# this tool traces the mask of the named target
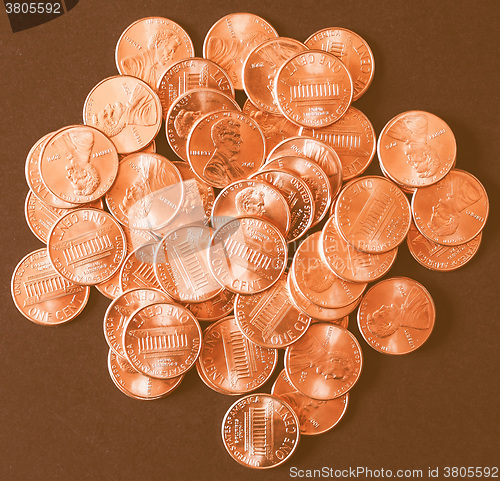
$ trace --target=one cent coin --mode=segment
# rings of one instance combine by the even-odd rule
[[[197,320],[202,321],[213,322],[230,315],[232,313],[234,306],[234,299],[236,294],[224,288],[214,297],[209,300],[199,303],[188,303],[184,305],[196,316]]]
[[[122,292],[120,285],[120,269],[109,279],[101,283],[95,285],[96,289],[104,296],[112,300],[116,299]]]
[[[129,253],[120,269],[120,289],[125,292],[131,289],[141,288],[144,289],[161,289],[161,286],[155,274],[154,266],[155,262],[155,254],[158,246],[158,242],[150,242],[138,247],[133,251]]]
[[[406,354],[419,348],[429,337],[434,326],[435,318],[435,306],[432,298],[428,291],[419,283],[406,277],[398,277],[381,281],[369,289],[363,298],[358,311],[358,325],[361,333],[368,344],[377,351],[389,354]]]

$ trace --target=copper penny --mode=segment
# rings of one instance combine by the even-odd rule
[[[119,153],[124,154],[142,150],[155,138],[161,126],[162,116],[162,110],[159,98],[149,85],[138,78],[124,75],[120,75],[104,79],[94,87],[85,100],[83,113],[84,123],[98,129],[111,139]]]
[[[161,286],[173,299],[183,302],[204,302],[214,297],[223,289],[213,276],[208,266],[211,241],[212,229],[206,226],[198,225],[188,225],[176,229],[167,234],[159,244],[156,252],[154,266],[156,276]]]
[[[166,118],[171,105],[178,97],[188,91],[203,88],[210,88],[219,90],[229,96],[234,98],[234,89],[229,78],[223,69],[213,62],[202,58],[193,57],[180,60],[172,65],[163,75],[160,80],[158,86],[158,95],[162,104],[163,114],[163,118]]]
[[[335,208],[335,216],[339,233],[351,246],[363,252],[370,253],[385,253],[395,248],[404,241],[411,223],[411,217],[410,204],[404,193],[392,182],[382,177],[374,176],[366,176],[355,180],[346,185],[339,195]]]
[[[212,239],[212,247],[209,252],[209,266],[214,276],[221,285],[235,293],[250,294],[262,291],[273,285],[280,277],[286,266],[287,252],[286,241],[278,229],[272,224],[262,219],[247,217],[241,217],[225,224],[216,231]]]
[[[315,232],[304,240],[297,250],[294,257],[290,271],[296,282],[298,290],[308,299],[315,304],[321,307],[328,308],[341,308],[353,303],[361,296],[365,289],[367,284],[363,282],[353,282],[342,279],[329,269],[327,265],[323,260],[320,253],[321,249],[321,232]]]
[[[83,204],[95,201],[106,193],[112,185],[116,177],[118,169],[118,155],[115,147],[111,141],[98,130],[92,127],[80,125],[75,125],[61,129],[48,139],[41,149],[39,166],[41,178],[48,190],[57,197],[73,204]]]
[[[363,298],[358,311],[358,324],[360,331],[367,343],[377,351],[388,354],[406,354],[417,349],[428,339],[434,326],[435,318],[435,306],[432,298],[428,291],[418,282],[405,277],[398,277],[381,281],[369,289]]]
[[[307,50],[306,46],[300,42],[294,39],[283,37],[276,37],[268,40],[257,45],[247,56],[243,66],[243,87],[251,102],[258,108],[275,115],[281,113],[276,101],[273,96],[275,79],[278,71],[285,61],[300,52]]]
[[[150,230],[161,228],[170,222],[180,209],[183,202],[184,190],[181,176],[177,168],[167,159],[159,154],[147,153],[136,153],[125,157],[120,163],[116,181],[105,197],[109,210],[120,223],[133,229]]]
[[[129,253],[120,269],[120,287],[123,292],[133,289],[139,288],[146,289],[161,289],[161,286],[155,274],[154,266],[155,262],[155,255],[158,244],[157,242],[150,242],[138,247],[133,251]]]
[[[43,248],[30,253],[21,260],[14,270],[11,285],[11,292],[15,305],[24,317],[37,324],[49,326],[65,323],[75,318],[84,308],[89,298],[90,288],[72,283],[56,272],[52,266],[47,253],[47,249]]]
[[[295,412],[299,420],[301,434],[308,435],[314,435],[321,434],[328,431],[337,425],[343,417],[347,409],[349,397],[349,392],[332,400],[326,400],[322,401],[313,399],[306,396],[294,388],[287,376],[285,370],[282,370],[279,375],[272,388],[271,394],[280,398],[287,402]]]
[[[347,315],[339,319],[337,319],[322,321],[315,319],[312,320],[312,323],[325,322],[329,322],[333,324],[337,325],[345,329],[348,329],[349,325],[349,315]]]
[[[214,391],[220,394],[227,395],[225,396],[233,395],[229,392],[225,391],[221,389],[213,382],[209,376],[207,376],[203,370],[200,365],[199,358],[196,363],[196,369],[199,376],[203,383],[208,387]]]
[[[263,133],[266,145],[266,152],[270,152],[275,146],[287,138],[298,135],[301,127],[294,124],[281,115],[274,115],[259,109],[252,104],[249,100],[246,100],[243,107],[243,113],[248,115],[257,122]]]
[[[266,469],[281,465],[289,459],[297,447],[300,435],[300,425],[297,416],[288,404],[279,398],[268,394],[251,394],[240,399],[231,406],[224,417],[222,424],[222,436],[225,447],[232,458],[241,465],[256,469]]]
[[[144,153],[156,153],[156,144],[154,140],[144,148],[139,151],[139,152]],[[126,157],[131,154],[119,154],[119,160],[120,162]]]
[[[362,369],[362,353],[360,345],[352,333],[338,326],[327,323],[318,323],[310,326],[307,332],[300,340],[288,347],[285,353],[285,370],[290,381],[297,390],[309,397],[320,400],[328,400],[338,398],[350,390],[358,380]]]
[[[278,37],[276,30],[267,22],[259,16],[248,13],[233,13],[218,20],[210,29],[205,38],[203,46],[203,56],[213,61],[223,68],[229,76],[235,88],[241,90],[243,87],[242,83],[243,65],[246,58],[252,49],[263,42],[271,38]]]
[[[256,390],[266,382],[274,372],[278,359],[278,353],[277,349],[263,347],[250,341],[244,336],[233,317],[229,317],[210,325],[204,332],[201,352],[198,360],[198,364],[209,382],[228,394],[236,395],[243,394]]]
[[[195,124],[202,116],[215,111],[224,110],[241,111],[240,107],[233,98],[218,90],[209,88],[202,88],[189,91],[179,96],[172,104],[167,114],[165,125],[167,141],[174,152],[184,161],[188,161],[187,143],[189,135]]]
[[[120,270],[118,270],[111,278],[101,283],[95,285],[96,289],[104,296],[112,300],[116,299],[122,292],[120,285]]]
[[[92,285],[101,283],[112,277],[118,270],[123,261],[126,251],[124,234],[117,222],[108,213],[95,209],[84,208],[71,211],[60,218],[49,233],[47,248],[50,259],[56,271],[69,280],[82,285]]]
[[[351,76],[353,84],[353,101],[359,99],[366,91],[373,80],[374,72],[374,59],[372,51],[365,40],[356,33],[344,28],[327,28],[317,32],[312,35],[304,42],[309,49],[317,49],[322,50],[334,55],[339,58],[346,67]]]
[[[349,180],[363,173],[369,166],[374,156],[376,149],[376,137],[374,129],[370,121],[363,112],[351,106],[347,110],[341,119],[329,126],[320,128],[304,128],[300,130],[300,135],[314,138],[323,142],[331,147],[338,155],[342,164],[343,180]]]
[[[193,44],[188,34],[181,26],[169,19],[160,17],[148,17],[136,21],[129,26],[119,38],[115,51],[115,58],[118,71],[123,75],[131,75],[145,81],[151,88],[156,89],[159,80],[168,68],[176,61],[194,55],[194,49]]]
[[[214,228],[216,229],[237,217],[257,217],[265,220],[276,226],[285,237],[290,229],[291,221],[290,210],[287,201],[282,193],[278,189],[266,182],[261,180],[242,180],[231,184],[221,191],[214,203],[212,211],[211,221]]]
[[[197,320],[202,321],[214,322],[224,317],[228,316],[232,313],[234,306],[234,299],[236,294],[224,288],[214,297],[209,300],[199,303],[188,303],[184,305],[196,316]]]
[[[200,351],[202,334],[200,326],[191,312],[178,304],[159,302],[138,309],[132,314],[124,326],[123,343],[127,359],[135,369],[151,377],[162,379],[169,379],[177,377],[188,371],[195,363]]]
[[[452,168],[456,158],[456,141],[453,133],[447,124],[440,118],[428,112],[420,111],[409,111],[398,115],[388,122],[380,134],[378,142],[378,154],[380,162],[388,176],[400,184],[410,188],[423,187],[434,184],[443,178]]]
[[[423,235],[432,241],[442,245],[454,246],[467,243],[477,236],[483,229],[487,219],[489,210],[489,203],[487,194],[483,186],[478,179],[468,172],[458,169],[454,169],[439,182],[427,187],[418,189],[412,197],[412,212],[414,221],[417,228]]]
[[[125,358],[125,353],[123,343],[123,335],[124,327],[133,312],[140,308],[162,300],[168,302],[172,300],[167,294],[157,289],[145,288],[133,288],[121,294],[109,305],[104,316],[104,336],[108,345],[114,353]]]
[[[322,127],[333,123],[339,120],[351,104],[353,89],[352,81],[348,71],[341,61],[331,54],[318,50],[307,50],[292,57],[283,64],[276,77],[274,95],[282,114],[292,122],[305,127]]]
[[[233,111],[218,111],[206,115],[197,121],[188,137],[187,148],[188,160],[193,170],[198,177],[207,183],[215,187],[222,188],[233,182],[240,180],[257,171],[263,163],[265,158],[265,141],[261,130],[257,123],[252,118],[245,114]]]
[[[313,195],[306,182],[293,173],[280,170],[270,170],[261,171],[251,175],[249,179],[253,179],[265,181],[274,186],[279,190],[287,202],[290,213],[290,226],[286,238],[288,242],[292,242],[298,239],[311,227],[314,216],[314,200]]]
[[[317,164],[304,158],[295,156],[287,156],[273,159],[265,163],[262,170],[277,169],[281,169],[289,171],[304,180],[313,194],[314,205],[314,215],[312,225],[313,226],[320,222],[326,215],[332,199],[332,194],[331,185],[328,177],[321,167]]]
[[[158,242],[162,238],[149,231],[145,230],[130,229],[129,227],[122,225],[122,229],[125,235],[127,252],[129,253],[143,245],[152,242]]]
[[[455,270],[461,267],[471,260],[478,250],[481,242],[482,232],[477,236],[467,243],[456,246],[449,246],[441,245],[429,240],[420,233],[413,223],[407,237],[408,248],[415,260],[428,269],[442,272]]]
[[[355,282],[371,282],[376,280],[386,274],[393,264],[397,256],[398,248],[393,249],[385,253],[377,254],[372,254],[364,253],[355,249],[342,238],[337,229],[335,217],[331,216],[325,224],[322,231],[320,245],[320,253],[323,260],[330,269],[338,276],[348,281]]]
[[[158,399],[167,395],[174,391],[179,385],[184,376],[165,380],[152,378],[136,371],[127,360],[118,356],[111,350],[109,350],[108,357],[108,369],[111,378],[117,388],[126,395],[134,399],[141,400],[153,400]]]
[[[285,275],[268,289],[259,293],[248,295],[237,294],[235,301],[235,316],[237,324],[247,338],[251,341],[265,347],[283,348],[297,341],[306,331],[311,321],[310,317],[304,315],[293,306],[286,283]]]

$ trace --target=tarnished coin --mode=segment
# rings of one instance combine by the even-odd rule
[[[285,157],[280,157],[266,162],[262,168],[263,170],[276,169],[281,169],[289,171],[299,177],[306,182],[312,193],[315,206],[312,227],[321,221],[327,213],[330,204],[332,200],[332,194],[331,185],[328,177],[321,167],[317,164],[304,158],[295,156],[289,156]]]
[[[243,107],[243,113],[248,115],[257,122],[263,133],[266,145],[266,152],[270,152],[275,146],[284,140],[289,137],[297,136],[301,128],[288,120],[282,115],[274,115],[259,109],[252,104],[249,100],[246,100]]]
[[[309,397],[320,400],[330,400],[341,396],[350,390],[358,380],[362,369],[362,354],[360,345],[352,333],[338,326],[327,323],[318,323],[311,325],[305,335],[295,343],[287,348],[285,355],[285,367],[286,373],[293,386],[299,391]]]
[[[139,288],[144,289],[161,289],[161,286],[156,276],[154,268],[155,262],[155,255],[158,243],[154,241],[149,243],[144,244],[128,254],[120,270],[120,287],[123,292],[133,289]]]
[[[110,349],[108,355],[108,369],[111,378],[118,389],[126,395],[134,399],[143,400],[156,400],[169,394],[178,387],[184,376],[170,379],[156,379],[137,372],[127,360],[117,355]]]
[[[31,321],[41,325],[55,325],[67,322],[75,318],[83,309],[87,303],[90,291],[89,287],[75,284],[67,280],[54,270],[47,253],[47,249],[43,248],[30,253],[21,260],[14,270],[11,285],[11,292],[15,305],[22,315]]]
[[[241,217],[225,224],[214,233],[212,240],[212,247],[209,252],[209,265],[213,275],[221,285],[235,293],[250,294],[262,291],[270,287],[279,279],[285,268],[287,256],[287,247],[285,239],[277,228],[272,224],[261,219],[249,217]]]
[[[107,343],[113,352],[122,357],[126,357],[123,344],[123,335],[124,327],[133,312],[140,308],[162,300],[168,302],[172,300],[167,294],[160,290],[147,288],[133,288],[120,295],[109,305],[104,316],[104,336]]]
[[[243,466],[258,469],[271,468],[283,464],[290,458],[297,447],[300,435],[300,425],[297,416],[287,403],[277,397],[267,394],[252,394],[244,397],[235,402],[228,410],[222,422],[222,436],[225,447],[233,459]]]
[[[372,51],[365,40],[356,33],[344,28],[327,28],[317,32],[312,35],[304,42],[309,49],[317,49],[325,51],[334,55],[339,58],[346,67],[351,76],[353,84],[353,101],[359,99],[366,91],[373,80],[374,72],[374,59]]]
[[[447,246],[438,244],[424,237],[412,223],[407,239],[408,247],[411,254],[420,264],[429,269],[442,272],[455,270],[461,267],[471,260],[478,250],[481,242],[482,232],[477,236],[467,243],[456,246]]]
[[[223,69],[213,62],[202,58],[193,57],[180,60],[176,62],[164,73],[159,82],[158,87],[158,95],[162,105],[163,113],[163,118],[166,118],[170,107],[177,98],[186,92],[201,88],[210,88],[219,90],[230,97],[234,97],[234,89],[229,78]]]
[[[204,115],[214,111],[225,110],[241,111],[239,105],[233,98],[218,90],[210,88],[202,88],[186,92],[173,101],[172,105],[167,113],[165,125],[167,141],[172,149],[182,160],[187,161],[189,156],[187,150],[188,137],[193,128],[194,124]]]
[[[335,217],[331,216],[325,224],[322,231],[320,243],[320,254],[323,260],[330,269],[338,276],[346,280],[353,282],[371,282],[376,280],[386,274],[393,264],[397,256],[398,248],[393,249],[385,253],[377,254],[372,254],[364,253],[355,249],[342,238],[337,229]]]
[[[280,398],[287,402],[297,415],[300,425],[300,433],[306,435],[314,435],[321,434],[328,431],[337,425],[343,417],[347,409],[349,397],[349,392],[335,399],[322,401],[313,399],[306,396],[294,388],[287,376],[285,370],[282,370],[272,388],[271,394]]]
[[[311,321],[310,317],[304,315],[293,306],[286,283],[286,274],[268,289],[259,293],[248,295],[237,294],[235,301],[235,316],[237,324],[245,336],[251,341],[265,347],[283,348],[298,340],[306,331]]]
[[[174,61],[194,56],[194,49],[192,41],[186,31],[176,23],[169,19],[160,17],[147,17],[132,23],[123,33],[119,39],[115,51],[115,58],[118,71],[123,75],[132,75],[146,82],[152,89],[156,89],[159,80]]]
[[[158,245],[155,256],[154,266],[156,277],[161,286],[173,299],[183,302],[203,302],[215,297],[223,288],[214,277],[208,266],[211,241],[212,229],[206,226],[198,225],[188,225],[174,230],[167,234]]]
[[[369,166],[374,156],[376,149],[376,137],[374,129],[370,121],[363,112],[351,106],[347,110],[343,117],[333,124],[322,128],[302,128],[299,135],[314,138],[323,142],[332,148],[337,153],[342,165],[343,180],[349,180],[363,173]]]
[[[241,180],[231,184],[221,191],[214,203],[212,211],[211,220],[212,226],[216,229],[237,217],[247,217],[251,216],[263,219],[271,223],[277,227],[285,237],[290,229],[291,221],[290,210],[285,197],[279,190],[267,182],[260,180]]]
[[[343,63],[336,57],[328,53],[318,50],[309,50],[297,54],[286,61],[279,70],[276,77],[274,95],[282,114],[292,122],[305,127],[322,127],[333,123],[339,120],[351,104],[353,91],[353,84],[349,73]]]
[[[116,219],[122,224],[136,230],[151,230],[161,228],[170,222],[180,209],[184,198],[184,189],[181,176],[177,168],[166,158],[158,154],[140,152],[127,156],[120,162],[118,174],[116,181],[105,197],[107,206]]]
[[[157,95],[150,86],[138,78],[126,75],[120,75],[104,79],[94,87],[85,100],[83,115],[84,123],[98,129],[111,139],[119,153],[124,154],[143,150],[157,135],[161,126],[162,118],[162,110],[160,101]]]
[[[427,187],[417,189],[412,198],[412,212],[414,221],[417,228],[423,235],[432,241],[442,245],[453,246],[464,244],[475,238],[483,229],[487,219],[489,210],[489,203],[487,194],[483,186],[478,179],[469,173],[458,169],[454,169],[439,182]]]
[[[126,250],[124,234],[119,225],[112,216],[103,211],[95,209],[83,208],[74,210],[59,218],[49,234],[47,248],[50,259],[57,272],[70,281],[84,285],[92,285],[101,283],[112,277],[119,269],[125,257]]]
[[[443,178],[453,167],[456,157],[456,141],[453,133],[447,124],[440,118],[428,112],[420,111],[409,111],[398,115],[389,121],[380,134],[378,142],[378,155],[381,164],[388,177],[408,188],[423,187],[434,184]]]
[[[339,195],[335,208],[335,216],[339,233],[351,246],[363,252],[370,253],[385,253],[395,248],[404,241],[411,223],[411,217],[410,204],[404,193],[394,183],[382,177],[374,176],[367,176],[352,181],[346,185]]]
[[[151,377],[162,379],[169,379],[177,377],[188,371],[195,363],[200,351],[202,334],[200,326],[191,312],[178,304],[159,302],[140,308],[133,313],[124,327],[123,343],[127,360],[132,364],[135,369]]]
[[[203,46],[203,56],[213,61],[223,68],[229,76],[235,88],[240,90],[244,87],[242,83],[243,67],[244,61],[252,49],[263,42],[271,38],[278,37],[276,30],[267,22],[259,16],[248,13],[233,13],[218,20],[210,29],[205,38]]]
[[[258,108],[275,115],[281,113],[276,101],[273,96],[274,86],[276,76],[280,68],[286,60],[300,52],[307,50],[306,46],[295,39],[283,37],[276,37],[268,40],[257,45],[247,56],[243,66],[243,87],[251,102]]]
[[[257,171],[263,163],[265,158],[265,140],[259,126],[252,118],[245,114],[233,111],[218,111],[206,115],[197,121],[188,137],[187,146],[188,161],[196,175],[205,182],[215,187],[222,188],[233,182],[240,180]]]
[[[202,321],[214,322],[224,317],[228,316],[232,313],[234,306],[234,299],[236,294],[224,288],[214,297],[209,300],[199,303],[188,303],[184,305],[196,316],[197,320]]]
[[[314,200],[313,195],[306,182],[293,173],[280,170],[270,170],[261,171],[251,175],[250,179],[262,180],[276,187],[286,200],[290,213],[290,226],[286,238],[288,242],[292,242],[298,239],[311,227],[314,216]]]
[[[304,240],[297,250],[291,266],[290,273],[296,282],[298,290],[308,299],[318,306],[326,308],[341,308],[353,303],[361,296],[365,289],[367,284],[363,282],[353,282],[342,279],[329,269],[327,265],[323,260],[320,253],[321,249],[321,232],[315,232]]]
[[[428,339],[434,326],[435,318],[435,306],[432,298],[428,291],[418,282],[405,277],[398,277],[380,281],[368,290],[363,298],[358,311],[358,325],[361,333],[368,344],[376,350],[388,354],[406,354],[417,349]]]
[[[118,169],[118,156],[115,146],[103,133],[92,127],[80,125],[66,127],[58,131],[43,144],[40,155],[39,169],[41,178],[48,190],[57,197],[72,204],[83,204],[95,201],[106,193],[111,187],[116,177]]]
[[[229,317],[210,325],[204,332],[202,346],[197,363],[205,375],[206,380],[210,383],[209,387],[215,386],[220,390],[233,395],[244,394],[255,390],[262,386],[270,377],[273,373],[278,360],[278,353],[277,349],[263,347],[250,341],[244,336],[233,317]]]

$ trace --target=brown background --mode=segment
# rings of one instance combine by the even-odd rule
[[[289,479],[289,466],[304,468],[364,466],[375,468],[423,468],[430,466],[479,466],[499,464],[499,355],[498,222],[499,159],[498,84],[499,75],[497,22],[500,12],[498,1],[472,2],[449,1],[391,2],[269,0],[265,2],[233,1],[108,1],[82,0],[70,13],[37,28],[12,34],[5,12],[0,14],[1,96],[1,259],[0,375],[0,480],[158,480]],[[404,245],[390,274],[410,276],[426,285],[437,305],[437,325],[428,343],[411,355],[396,357],[380,355],[361,341],[366,362],[359,382],[351,392],[351,402],[345,419],[330,433],[317,437],[303,437],[292,460],[283,467],[260,473],[238,466],[225,451],[220,436],[221,418],[235,399],[211,392],[191,371],[173,396],[153,402],[133,401],[118,391],[110,380],[106,366],[107,348],[102,332],[102,318],[109,301],[94,290],[83,315],[67,325],[47,329],[31,323],[18,313],[10,298],[10,280],[14,266],[26,254],[42,246],[25,225],[23,207],[27,189],[23,176],[26,153],[38,138],[65,125],[81,122],[83,102],[91,88],[105,77],[116,74],[113,49],[122,31],[137,18],[156,15],[168,17],[185,27],[193,39],[197,55],[201,55],[204,36],[213,23],[224,14],[245,10],[264,16],[282,35],[304,40],[313,32],[332,25],[353,29],[368,41],[376,58],[376,75],[368,93],[355,105],[369,116],[377,132],[395,115],[409,109],[428,110],[443,118],[454,130],[458,146],[457,167],[470,171],[482,181],[490,195],[491,211],[480,251],[470,264],[455,273],[432,273],[415,262]],[[360,338],[352,315],[351,330]],[[159,152],[170,155],[161,141]],[[375,160],[369,172],[379,173]]]

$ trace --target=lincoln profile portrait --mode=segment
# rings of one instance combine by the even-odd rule
[[[251,187],[247,187],[238,193],[235,197],[235,206],[239,216],[261,216],[266,213],[265,206],[265,196],[263,192],[257,189]]]

